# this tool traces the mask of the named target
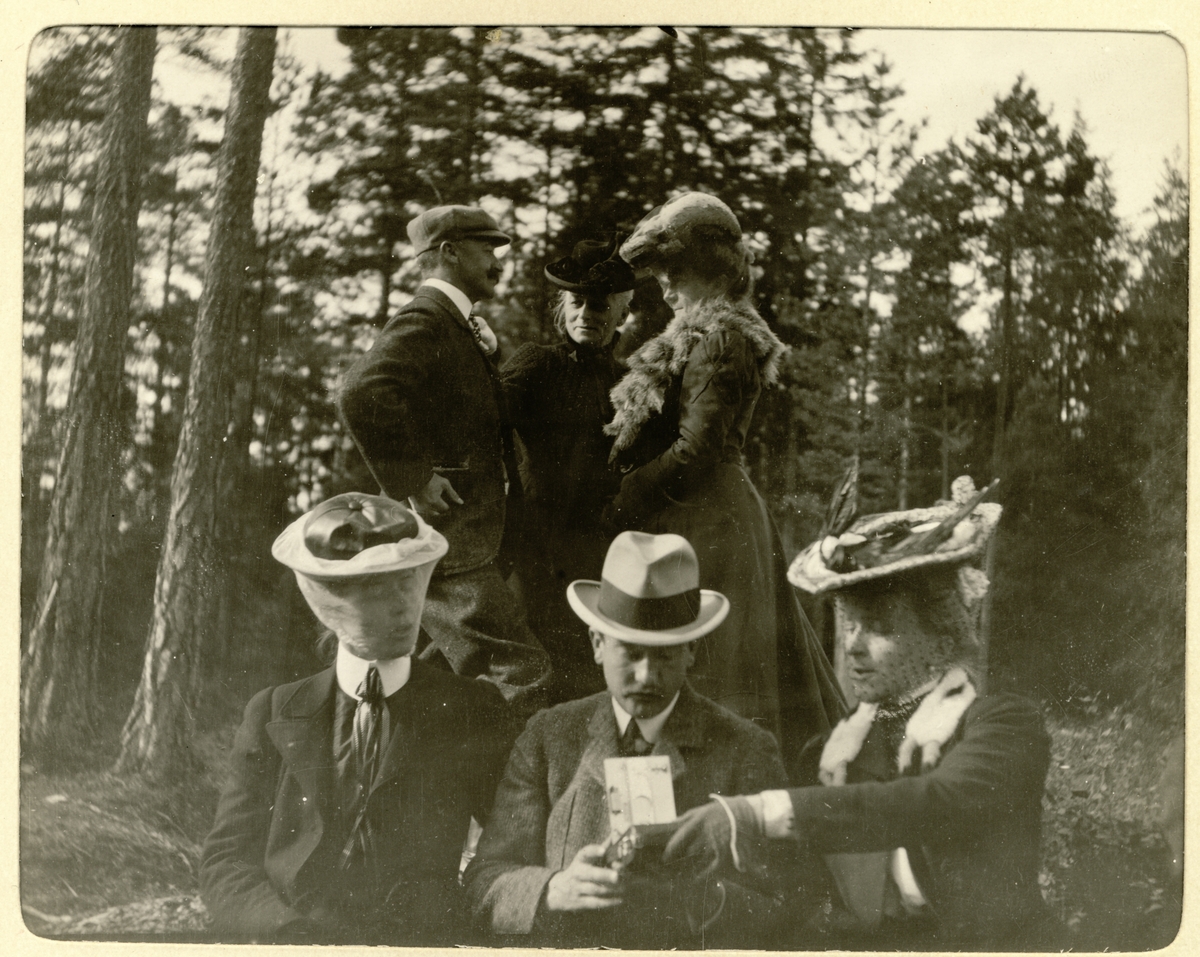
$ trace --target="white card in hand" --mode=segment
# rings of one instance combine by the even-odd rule
[[[635,825],[666,823],[675,819],[676,813],[669,755],[650,755],[648,756],[605,759],[606,792],[610,823],[614,835],[619,836]]]

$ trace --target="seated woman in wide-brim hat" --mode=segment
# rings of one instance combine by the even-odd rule
[[[1000,505],[980,503],[946,529],[949,535],[927,552],[898,546],[960,513],[971,497],[970,480],[959,480],[956,503],[861,519],[840,537],[815,542],[791,565],[791,582],[808,591],[837,596],[847,676],[858,707],[806,754],[805,786],[729,799],[690,811],[666,852],[668,860],[693,854],[711,855],[713,868],[747,869],[765,842],[794,842],[798,857],[825,865],[825,888],[834,904],[831,920],[796,928],[799,942],[826,933],[825,946],[937,945],[1006,948],[1038,930],[1044,915],[1038,884],[1042,793],[1049,760],[1049,743],[1040,713],[1029,701],[1012,694],[980,694],[978,676],[980,615],[989,582],[980,565],[1000,515]]]

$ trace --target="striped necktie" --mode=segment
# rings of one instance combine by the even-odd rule
[[[355,712],[352,730],[352,752],[357,780],[356,804],[357,810],[341,859],[341,866],[345,868],[370,858],[374,848],[374,836],[366,813],[368,796],[379,765],[385,708],[382,682],[377,668],[372,664],[358,690],[359,701]]]

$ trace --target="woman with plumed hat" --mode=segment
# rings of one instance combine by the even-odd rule
[[[627,316],[635,284],[634,271],[617,255],[617,238],[579,241],[571,254],[546,265],[545,276],[558,292],[553,305],[554,322],[564,341],[551,345],[524,344],[502,368],[501,379],[511,420],[518,437],[520,475],[524,496],[523,529],[516,552],[517,570],[530,624],[552,659],[551,702],[574,699],[603,689],[603,682],[595,673],[587,632],[571,612],[563,596],[570,581],[598,576],[611,535],[601,525],[601,515],[617,490],[617,475],[608,462],[612,442],[602,430],[613,414],[608,394],[622,370],[612,354],[618,327]]]
[[[713,871],[754,869],[764,846],[790,847],[809,867],[813,908],[797,911],[792,946],[809,948],[981,950],[1060,949],[1038,887],[1042,800],[1050,743],[1040,714],[1031,702],[1011,693],[983,693],[980,621],[989,583],[982,565],[1001,513],[1000,505],[980,502],[968,477],[958,479],[954,500],[934,507],[863,517],[841,534],[815,542],[797,557],[789,573],[793,583],[811,593],[835,595],[848,681],[857,702],[856,710],[805,753],[798,788],[727,797],[688,813],[666,852],[668,859],[709,855]],[[830,896],[827,908],[815,900],[823,882]]]
[[[654,275],[675,315],[667,327],[628,358],[629,370],[611,393],[615,414],[605,431],[614,438],[613,459],[624,475],[608,516],[617,528],[684,535],[698,551],[705,587],[727,594],[733,609],[727,621],[699,647],[691,678],[698,691],[777,734],[789,766],[810,737],[827,731],[842,715],[843,702],[830,665],[786,578],[786,562],[778,530],[744,466],[743,449],[761,389],[776,382],[785,347],[751,304],[750,256],[737,219],[722,201],[704,193],[685,193],[647,214],[621,248],[621,255],[637,271]]]

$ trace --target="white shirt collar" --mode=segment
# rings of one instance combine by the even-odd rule
[[[430,286],[444,293],[457,307],[465,320],[470,318],[472,307],[472,302],[462,290],[448,282],[438,278],[427,278],[423,280],[422,285]]]
[[[336,675],[339,687],[349,696],[358,701],[358,689],[365,677],[369,666],[374,664],[379,672],[383,687],[384,696],[389,697],[405,685],[409,679],[411,671],[411,657],[407,656],[396,658],[370,661],[359,658],[350,652],[345,645],[339,643],[336,662]]]
[[[668,705],[659,713],[653,717],[636,719],[643,736],[648,743],[655,743],[659,738],[662,728],[672,712],[681,692],[677,692]],[[623,735],[632,716],[617,702],[616,698],[610,696],[619,731]]]

